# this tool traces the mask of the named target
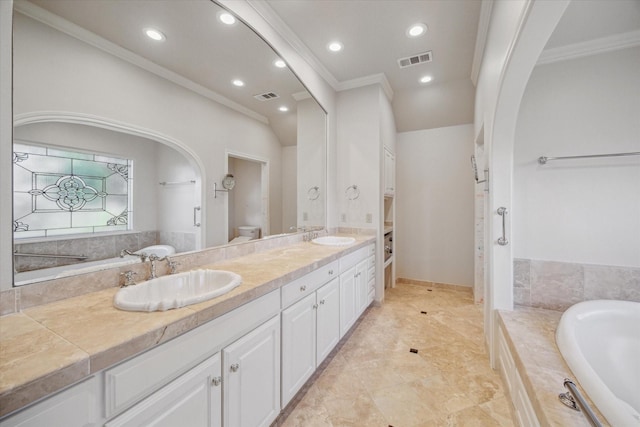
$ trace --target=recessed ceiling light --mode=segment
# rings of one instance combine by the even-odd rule
[[[278,108],[280,110],[278,111],[285,112],[289,111],[289,108],[285,106],[282,106]]]
[[[432,81],[432,76],[427,75],[420,78],[420,82],[423,83],[428,83]]]
[[[239,87],[243,87],[245,84],[242,80],[236,79],[232,81],[232,83],[233,85]]]
[[[236,23],[236,18],[231,14],[227,12],[220,12],[218,15],[218,19],[223,23],[227,25],[232,25]]]
[[[275,66],[279,68],[285,68],[286,66],[286,62],[281,59],[277,59],[274,63]]]
[[[330,43],[329,43],[327,47],[330,51],[334,52],[338,52],[342,50],[343,48],[343,44],[337,41],[335,41]]]
[[[147,36],[153,40],[158,41],[162,41],[166,40],[166,36],[160,31],[156,29],[152,28],[146,28],[145,27],[144,32]]]
[[[422,23],[418,23],[413,25],[407,29],[406,34],[409,37],[417,37],[422,35],[426,32],[427,28],[427,26],[426,25]]]

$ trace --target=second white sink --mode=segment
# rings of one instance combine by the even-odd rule
[[[201,269],[161,277],[120,289],[114,297],[114,305],[120,309],[130,311],[163,311],[198,303],[223,295],[240,285],[242,281],[242,277],[233,272],[218,270]]]
[[[312,240],[311,242],[319,245],[334,246],[346,246],[351,244],[355,242],[355,238],[351,237],[339,236],[322,236],[324,237],[319,237]]]

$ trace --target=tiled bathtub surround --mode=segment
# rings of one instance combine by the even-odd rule
[[[105,236],[96,236],[31,243],[16,243],[14,249],[20,253],[31,253],[65,255],[85,255],[89,257],[86,261],[92,261],[117,257],[122,249],[137,250],[144,247],[154,245],[159,242],[156,230],[136,233],[130,233]],[[69,265],[79,262],[73,259],[38,257],[14,257],[14,268],[20,272],[43,268]]]
[[[596,265],[522,259],[514,259],[514,304],[556,310],[565,310],[572,305],[585,300],[606,299],[613,299],[633,301],[640,301],[640,268]]]

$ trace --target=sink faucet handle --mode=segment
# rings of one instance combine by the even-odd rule
[[[121,286],[121,287],[125,287],[134,285],[136,284],[134,280],[133,281],[133,276],[137,275],[137,273],[133,271],[129,270],[124,272],[120,273],[120,276],[124,276],[125,280]]]
[[[181,265],[180,264],[179,262],[175,261],[169,259],[169,257],[166,257],[167,262],[170,273],[171,274],[175,274],[177,271],[177,266]]]

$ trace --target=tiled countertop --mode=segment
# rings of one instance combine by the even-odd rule
[[[0,317],[0,416],[5,415],[72,384],[92,374],[166,341],[224,314],[285,284],[374,241],[373,236],[353,235],[357,242],[349,247],[321,246],[309,243],[295,244],[201,266],[236,272],[242,276],[243,283],[231,292],[212,300],[174,310],[150,313],[121,311],[113,306],[113,298],[118,288],[111,288],[27,309],[21,312]]]
[[[555,332],[561,316],[563,312],[558,311],[532,308],[528,307],[517,307],[512,311],[499,311],[499,321],[506,332],[507,341],[519,372],[541,426],[574,427],[586,427],[591,425],[581,412],[575,411],[563,405],[558,399],[558,395],[566,391],[563,386],[564,377],[571,379],[577,384],[576,379],[562,357],[555,341]],[[607,425],[605,419],[588,399],[588,395],[578,385],[581,393],[585,397],[603,425]]]

